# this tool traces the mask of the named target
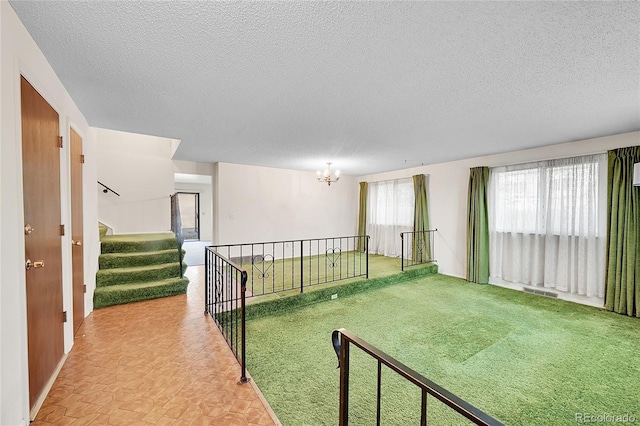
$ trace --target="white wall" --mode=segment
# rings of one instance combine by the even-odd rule
[[[411,176],[417,174],[428,174],[428,191],[430,222],[431,228],[437,228],[434,252],[441,273],[464,278],[466,274],[466,240],[468,181],[470,168],[481,166],[495,166],[598,153],[620,147],[640,145],[640,131],[605,137],[495,155],[419,167],[358,177],[358,181],[379,181]]]
[[[311,172],[223,163],[217,163],[217,199],[214,203],[214,210],[218,220],[217,227],[214,231],[214,243],[225,244],[355,235],[357,231],[358,186],[355,177],[343,176],[340,181],[329,186],[316,180],[316,174]]]
[[[99,220],[113,228],[115,233],[160,232],[171,230],[171,220],[170,197],[174,191],[172,154],[176,140],[158,137],[94,128],[98,150],[97,168],[98,180],[119,194],[118,196],[110,192],[105,194],[98,185],[97,193],[99,208]]]
[[[175,173],[190,174],[197,175],[214,176],[216,165],[213,163],[204,163],[187,161],[177,160],[173,160],[173,169]]]
[[[84,201],[84,232],[85,282],[88,288],[86,312],[91,310],[91,297],[95,282],[99,246],[97,226],[97,206],[93,195],[96,176],[95,153],[95,140],[91,135],[86,121],[7,1],[0,1],[0,8],[0,186],[0,312],[0,424],[9,426],[29,424],[27,337],[24,253],[23,210],[20,101],[20,74],[24,75],[58,113],[60,117],[60,131],[68,143],[69,126],[73,126],[83,138],[86,160],[83,171]],[[65,325],[65,351],[70,351],[73,341],[71,258],[71,236],[69,232],[62,238],[63,256],[63,307],[70,315],[69,320]],[[62,220],[67,230],[71,229],[70,218],[69,167],[69,143],[61,151],[61,181]]]

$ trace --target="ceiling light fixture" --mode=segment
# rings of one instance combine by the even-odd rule
[[[335,171],[335,174],[332,174],[331,167],[332,162],[328,162],[326,168],[322,174],[320,171],[317,171],[317,179],[319,182],[323,182],[328,184],[330,186],[332,182],[337,182],[340,178],[340,171]]]

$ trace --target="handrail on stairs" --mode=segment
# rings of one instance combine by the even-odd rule
[[[103,187],[103,193],[106,193],[111,192],[118,196],[120,196],[120,194],[115,191],[104,184],[102,182],[98,181],[96,182]]]

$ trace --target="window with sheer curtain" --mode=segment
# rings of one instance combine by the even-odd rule
[[[499,167],[490,169],[488,197],[490,242],[490,272],[492,281],[501,280],[513,283],[540,286],[591,297],[603,297],[604,283],[606,233],[605,229],[606,211],[606,154],[584,156]]]
[[[368,183],[367,212],[367,231],[370,236],[369,249],[370,253],[393,257],[398,257],[401,253],[400,233],[413,231],[414,209],[414,190],[412,178],[401,179]]]

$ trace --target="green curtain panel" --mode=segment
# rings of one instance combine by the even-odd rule
[[[420,231],[429,231],[428,202],[426,187],[426,178],[424,174],[413,175],[415,197],[414,218],[414,232],[412,242],[412,260],[418,263],[432,260],[431,255],[431,246],[429,233]]]
[[[467,272],[466,276],[467,280],[471,282],[484,284],[488,283],[489,277],[489,233],[487,199],[487,192],[489,175],[489,171],[488,167],[478,167],[470,169],[469,185],[468,190],[468,216],[467,239]]]
[[[362,236],[366,235],[367,211],[367,202],[368,186],[367,182],[360,182],[359,206],[358,227],[358,235]],[[356,249],[361,252],[364,252],[366,247],[365,244],[365,239],[359,238],[357,242],[357,246]]]
[[[630,316],[640,317],[640,187],[633,187],[633,171],[634,163],[640,162],[640,146],[636,146],[608,151],[608,186],[607,221],[608,225],[607,248],[607,260],[605,288],[605,309]]]

